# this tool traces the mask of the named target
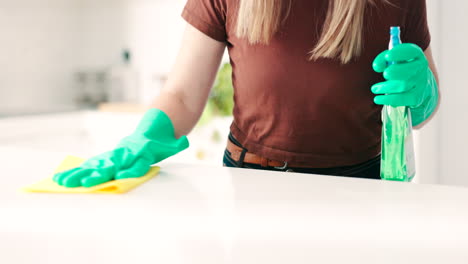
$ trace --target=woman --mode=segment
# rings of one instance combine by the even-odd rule
[[[66,187],[93,186],[110,180],[143,176],[152,165],[189,147],[185,136],[195,125],[203,110],[225,48],[227,47],[233,68],[233,82],[235,89],[234,119],[223,163],[229,166],[379,179],[380,161],[381,105],[410,106],[414,126],[420,126],[427,121],[438,105],[438,90],[435,80],[435,70],[430,47],[430,37],[426,16],[425,0],[188,0],[182,15],[188,24],[176,64],[165,87],[133,134],[122,140],[116,149],[92,158],[78,168],[55,175],[55,181]],[[402,26],[402,40],[407,43],[386,52],[390,26]]]

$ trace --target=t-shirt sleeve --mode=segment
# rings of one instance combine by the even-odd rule
[[[408,3],[405,14],[406,15],[405,20],[404,27],[402,30],[402,38],[403,42],[416,44],[424,50],[426,50],[429,46],[431,41],[431,37],[428,24],[427,17],[427,13],[426,0],[408,0]]]
[[[225,0],[188,0],[182,13],[182,17],[190,24],[197,29],[209,37],[218,41],[223,42],[227,42],[226,23],[226,5]]]

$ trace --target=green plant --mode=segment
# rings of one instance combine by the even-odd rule
[[[213,88],[210,95],[206,106],[199,123],[201,125],[208,123],[213,118],[217,116],[231,116],[233,109],[234,105],[233,96],[234,94],[232,80],[232,68],[229,63],[225,63],[219,70],[217,74]]]

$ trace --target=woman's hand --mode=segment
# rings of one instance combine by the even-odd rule
[[[385,51],[378,55],[374,61],[373,68],[376,72],[382,73],[386,81],[373,85],[371,89],[373,93],[377,95],[374,99],[374,103],[382,105],[388,105],[396,107],[401,106],[406,106],[411,108],[413,126],[417,126],[426,120],[433,113],[437,106],[438,102],[438,89],[436,79],[429,66],[429,62],[421,48],[414,44],[409,44],[405,43],[394,47],[393,49]]]
[[[117,147],[113,150],[94,157],[88,160],[79,167],[64,172],[58,173],[52,179],[60,185],[67,187],[90,187],[104,183],[115,179],[134,178],[143,176],[147,173],[151,165],[178,153],[187,148],[189,144],[186,136],[176,139],[174,135],[174,129],[170,119],[165,113],[157,109],[151,109],[145,115],[133,134],[123,139]]]

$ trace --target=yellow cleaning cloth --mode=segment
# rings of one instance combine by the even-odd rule
[[[54,182],[52,178],[48,178],[26,187],[21,190],[28,192],[53,193],[67,193],[100,194],[120,194],[125,193],[144,183],[157,175],[160,169],[159,167],[152,167],[148,173],[144,176],[139,178],[134,178],[115,180],[92,187],[88,188],[82,187],[72,188],[68,188],[61,186]],[[55,172],[60,172],[80,166],[85,160],[85,159],[72,156],[67,156],[63,162],[58,167]]]

